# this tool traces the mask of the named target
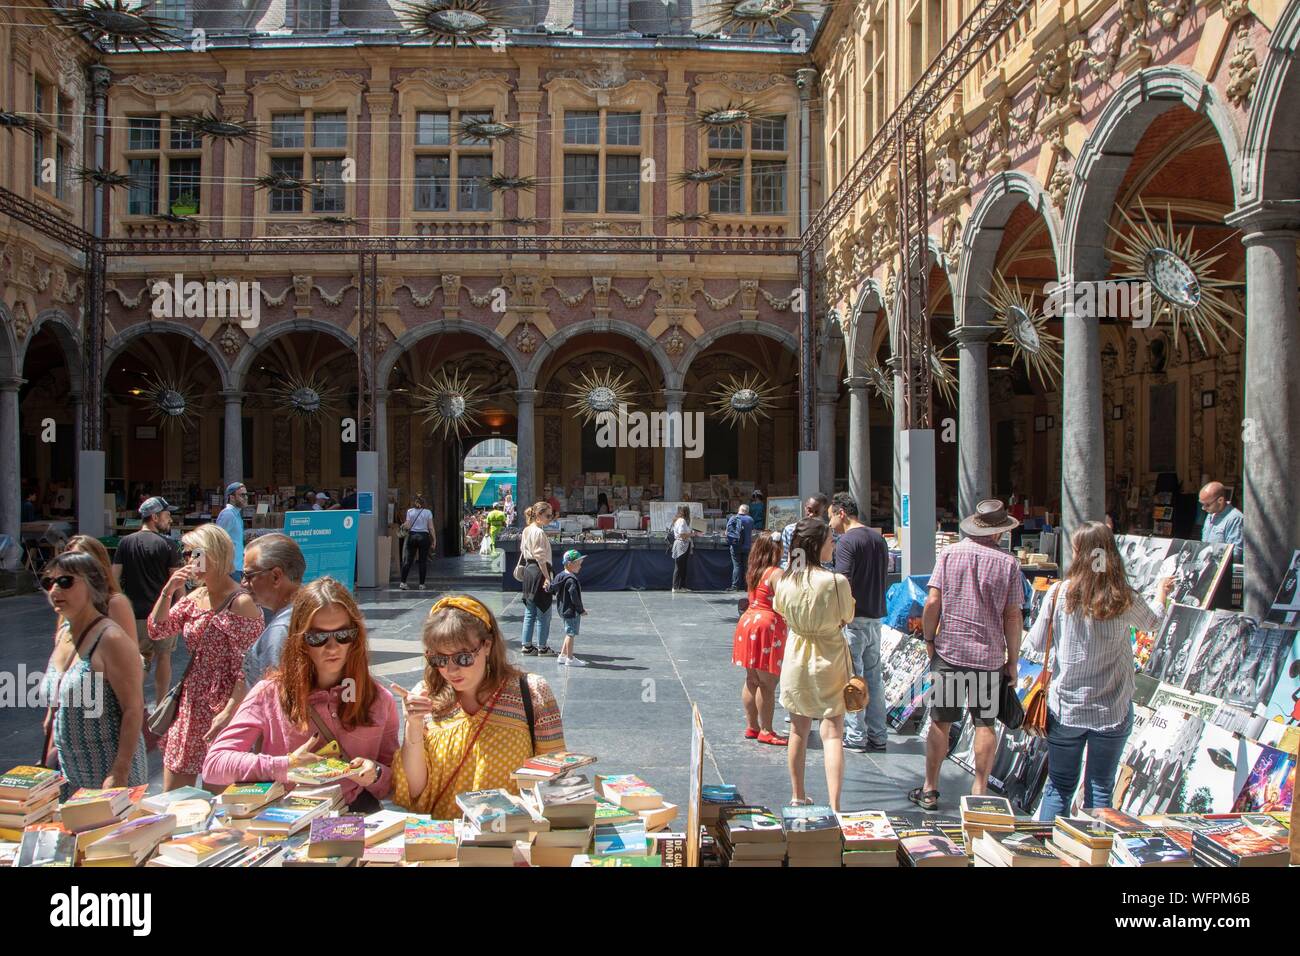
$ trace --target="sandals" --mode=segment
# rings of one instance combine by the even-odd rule
[[[806,806],[810,806],[814,804],[814,801],[810,798],[804,798],[802,799],[792,799],[788,805],[792,807]]]
[[[747,727],[744,732],[744,739],[758,739],[760,736],[760,731],[751,727]]]
[[[756,735],[757,742],[777,746],[788,746],[788,737],[782,736],[770,731],[764,731]]]
[[[925,791],[921,786],[908,792],[907,797],[910,801],[919,807],[924,810],[931,811],[937,810],[939,802],[940,792],[936,790]]]

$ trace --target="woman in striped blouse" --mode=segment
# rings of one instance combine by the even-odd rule
[[[1051,621],[1050,672],[1051,678],[1048,699],[1048,779],[1038,819],[1048,822],[1067,812],[1078,782],[1086,748],[1087,754],[1083,800],[1084,808],[1109,807],[1118,764],[1133,721],[1134,671],[1130,627],[1149,632],[1157,627],[1172,579],[1161,580],[1156,607],[1149,607],[1130,584],[1112,532],[1104,523],[1093,521],[1080,526],[1072,536],[1072,562],[1066,579],[1051,588],[1045,598],[1046,611],[1037,618],[1028,638],[1028,650],[1042,654]]]

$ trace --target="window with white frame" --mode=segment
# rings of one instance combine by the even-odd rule
[[[31,107],[39,126],[33,131],[33,185],[63,202],[68,199],[68,176],[72,153],[72,100],[61,95],[56,84],[46,81],[37,75],[32,75],[33,103]]]
[[[201,138],[176,124],[174,118],[166,114],[128,117],[125,157],[130,181],[127,202],[129,215],[156,215],[167,212],[192,216],[200,211],[200,185],[202,177]]]
[[[748,125],[710,129],[708,137],[709,166],[729,169],[731,176],[709,184],[709,211],[714,214],[733,215],[787,215],[788,132],[786,115],[754,118]]]
[[[583,30],[593,32],[617,32],[627,29],[623,14],[623,0],[586,0],[583,10]]]
[[[310,192],[310,212],[325,214],[343,213],[346,209],[346,192],[342,174],[348,143],[348,121],[346,111],[307,111],[272,114],[271,122],[269,158],[270,174],[314,182],[311,190],[269,189],[269,213],[300,213],[305,211],[305,194]]]
[[[331,28],[332,0],[297,0],[297,29],[304,31],[325,31]]]
[[[641,112],[598,110],[566,110],[564,114],[563,211],[576,213],[636,214],[640,211]]]
[[[493,174],[491,141],[463,135],[459,130],[465,122],[489,122],[494,117],[491,110],[420,111],[416,113],[413,209],[418,212],[490,212],[493,207],[493,195],[486,182]]]

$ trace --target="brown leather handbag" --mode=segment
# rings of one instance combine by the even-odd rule
[[[870,694],[863,678],[857,671],[857,662],[852,653],[847,633],[845,633],[846,644],[849,644],[849,656],[851,668],[853,672],[843,688],[843,695],[846,711],[851,712],[861,711],[868,706],[870,699]],[[841,618],[844,613],[841,609]]]
[[[1024,716],[1022,731],[1028,736],[1046,737],[1048,720],[1048,694],[1050,682],[1050,655],[1055,608],[1060,589],[1058,584],[1048,611],[1047,628],[1042,670],[1026,694],[1023,702]]]

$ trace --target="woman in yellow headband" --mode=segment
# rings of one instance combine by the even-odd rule
[[[404,697],[405,735],[400,753],[394,763],[393,801],[406,809],[447,820],[459,815],[454,799],[461,792],[501,788],[518,792],[509,775],[533,755],[565,750],[560,713],[553,694],[544,678],[518,670],[507,661],[505,642],[493,613],[479,601],[466,595],[451,595],[440,600],[432,607],[422,631],[426,663],[424,680]]]

